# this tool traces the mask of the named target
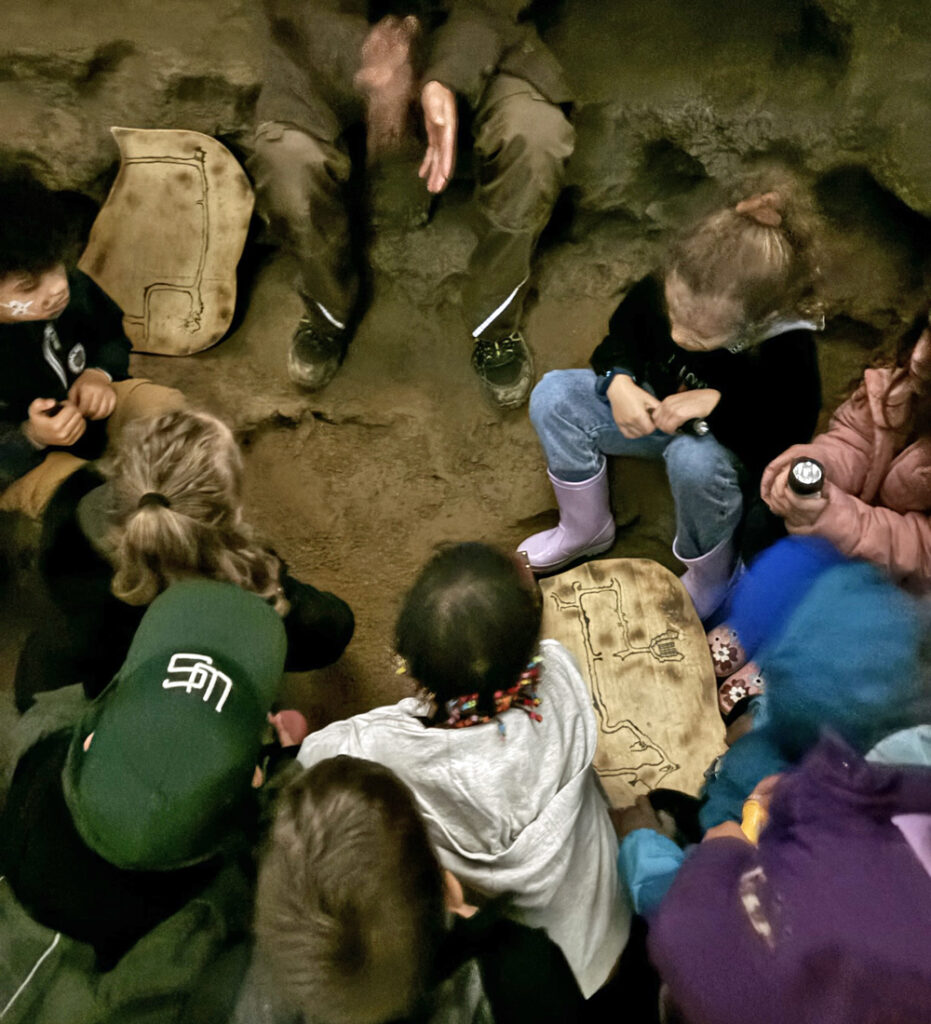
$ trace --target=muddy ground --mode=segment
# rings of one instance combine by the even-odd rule
[[[240,295],[241,320],[231,336],[209,351],[187,358],[133,355],[132,373],[181,388],[193,402],[224,416],[239,432],[247,458],[247,517],[288,562],[294,574],[345,598],[356,612],[357,632],[345,656],[331,669],[287,678],[283,699],[321,724],[401,697],[407,684],[393,673],[392,627],[403,591],[438,543],[475,538],[513,548],[527,534],[557,522],[540,450],[524,409],[504,413],[485,404],[469,364],[470,338],[459,316],[456,283],[471,244],[463,203],[453,198],[425,230],[376,238],[372,254],[375,268],[372,302],[339,375],[323,393],[301,394],[287,381],[284,356],[302,307],[292,287],[294,264],[275,251],[251,244],[246,256],[252,267]],[[619,295],[609,282],[592,289],[593,256],[587,245],[558,239],[543,245],[538,279],[559,284],[532,294],[527,306],[527,335],[534,349],[538,375],[552,368],[583,364],[602,335]],[[672,508],[660,465],[614,459],[612,474],[619,533],[613,554],[653,557],[675,571],[682,571],[669,551],[673,530]],[[18,648],[30,622],[43,613],[42,597],[28,565],[6,578],[3,621],[3,718],[10,722],[9,689]],[[856,372],[866,356],[862,347],[835,337],[823,350],[829,397]],[[409,266],[411,273],[387,275],[376,268],[387,250],[393,266]]]

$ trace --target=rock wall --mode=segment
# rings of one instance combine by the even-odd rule
[[[782,0],[777,4],[744,0],[536,0],[530,9],[575,86],[578,146],[569,171],[569,187],[540,266],[539,286],[563,295],[610,296],[653,263],[668,231],[725,196],[737,195],[748,172],[771,163],[785,165],[811,186],[827,219],[825,268],[829,314],[840,329],[869,348],[910,318],[927,293],[931,236],[931,138],[926,129],[931,108],[931,32],[923,0]],[[107,126],[184,127],[220,136],[236,149],[247,140],[261,73],[261,12],[252,0],[99,0],[79,6],[68,0],[48,0],[38,7],[19,0],[3,31],[0,99],[6,121],[0,152],[27,158],[53,182],[104,197],[116,156]],[[416,302],[429,301],[463,269],[469,244],[453,230],[442,259],[419,259],[389,231],[375,249],[375,265],[390,274],[402,273]]]

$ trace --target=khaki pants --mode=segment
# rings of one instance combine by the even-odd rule
[[[65,479],[81,467],[86,461],[64,451],[54,451],[49,453],[41,464],[12,483],[0,496],[0,511],[20,512],[33,519],[39,519],[52,496]],[[108,445],[113,445],[127,422],[140,418],[156,416],[182,408],[186,404],[181,391],[153,383],[145,378],[132,378],[112,384],[116,394],[116,405],[107,423]]]
[[[463,299],[465,318],[473,334],[502,338],[518,325],[533,251],[562,186],[565,165],[574,148],[574,131],[562,112],[521,78],[500,74],[491,81],[475,112],[473,130],[477,169],[475,197],[482,219],[481,236],[471,259]],[[258,126],[249,167],[254,179],[258,208],[276,239],[296,256],[301,270],[300,290],[308,309],[319,308],[330,322],[340,326],[351,321],[358,293],[358,277],[349,244],[351,235],[347,189],[352,164],[343,141],[318,138],[287,123],[267,122]]]

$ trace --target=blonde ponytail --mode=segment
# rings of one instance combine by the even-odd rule
[[[241,522],[242,459],[231,431],[222,421],[205,413],[182,410],[127,425],[116,453],[104,469],[111,483],[115,573],[110,587],[115,595],[130,605],[145,605],[172,582],[185,577],[198,576],[232,582],[269,600],[280,614],[286,614],[289,607],[280,584],[281,565],[274,553],[257,543],[249,526]]]

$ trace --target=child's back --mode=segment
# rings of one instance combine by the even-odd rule
[[[412,789],[442,863],[480,896],[510,892],[523,922],[545,929],[564,952],[586,997],[604,984],[628,937],[630,913],[619,887],[616,866],[617,844],[602,791],[592,768],[597,731],[588,690],[571,656],[554,640],[540,644],[539,679],[520,688],[510,706],[496,713],[482,714],[481,696],[472,710],[478,720],[463,727],[462,697],[445,700],[438,683],[426,683],[435,699],[410,698],[333,725],[305,739],[298,759],[307,766],[339,753],[362,757],[390,766]],[[436,601],[465,631],[471,626],[487,639],[491,622],[482,627],[474,588],[463,588],[456,602]],[[488,557],[489,550],[477,545],[462,545],[439,554],[424,573],[440,561]],[[400,618],[418,609],[426,631],[434,608],[419,595],[417,583]],[[497,615],[504,633],[513,628],[517,650],[522,644],[517,614]],[[520,587],[518,571],[505,556],[492,553],[513,576],[512,587]],[[399,624],[399,650],[406,651],[416,675],[417,656],[404,641]],[[530,641],[535,642],[539,619],[538,607],[533,628]],[[485,609],[495,619],[494,600]],[[497,700],[511,691],[499,686]],[[444,719],[452,705],[454,721]]]

